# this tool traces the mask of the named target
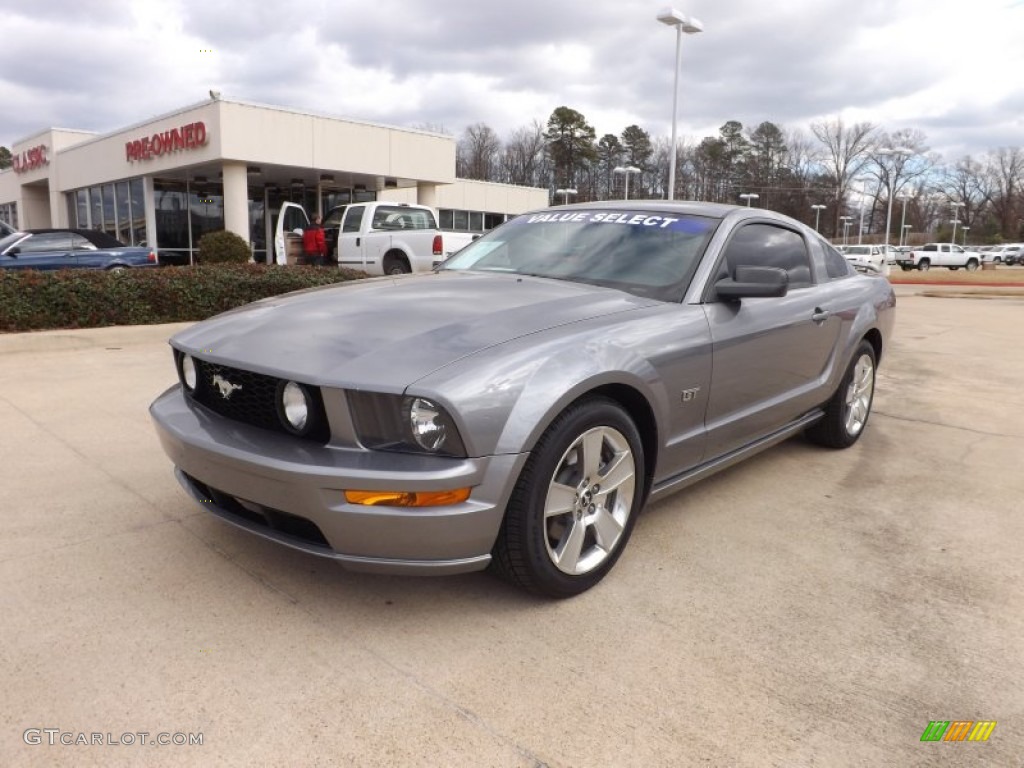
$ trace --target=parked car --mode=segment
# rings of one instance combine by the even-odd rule
[[[157,254],[151,248],[126,246],[115,238],[103,232],[83,229],[33,229],[14,233],[0,239],[0,268],[17,269],[55,270],[65,268],[81,268],[119,270],[130,268],[152,267],[158,264]]]
[[[857,268],[872,270],[879,273],[883,272],[888,263],[884,246],[874,245],[847,245],[843,251],[843,256]],[[895,264],[895,253],[891,262]]]
[[[514,583],[540,594],[569,597],[595,585],[620,557],[643,506],[800,432],[827,448],[846,448],[861,438],[871,412],[876,366],[887,350],[894,319],[895,293],[885,277],[861,275],[811,228],[775,212],[719,204],[622,201],[561,206],[519,216],[476,240],[432,273],[365,280],[263,300],[194,325],[170,339],[179,381],[150,407],[160,441],[186,491],[209,512],[250,532],[358,570],[399,573],[454,573],[492,567]]]
[[[947,243],[929,243],[905,253],[900,253],[897,258],[897,262],[904,271],[915,269],[922,271],[928,271],[932,266],[947,267],[953,272],[962,267],[969,271],[974,271],[978,269],[981,263],[982,256],[975,251],[965,249],[958,245]]]
[[[989,263],[1012,265],[1019,261],[1022,247],[1022,244],[1002,244],[1004,245],[992,246],[989,250],[981,252],[984,262]]]

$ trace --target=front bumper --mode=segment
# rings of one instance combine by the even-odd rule
[[[301,551],[333,559],[353,570],[393,573],[456,573],[486,568],[510,493],[528,453],[463,459],[370,451],[356,448],[317,445],[217,416],[203,407],[187,400],[178,384],[162,394],[149,408],[163,448],[175,465],[179,481],[204,509],[239,527]],[[420,508],[354,505],[346,502],[344,490],[429,491],[473,487],[469,500],[456,505]]]

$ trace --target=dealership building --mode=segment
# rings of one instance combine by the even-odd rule
[[[265,261],[282,202],[298,202],[308,211],[325,212],[336,205],[376,200],[425,204],[437,209],[442,230],[484,232],[513,215],[548,204],[548,190],[456,179],[456,141],[450,136],[321,115],[304,111],[223,99],[215,95],[209,100],[104,135],[53,127],[18,141],[11,147],[14,167],[0,172],[0,219],[18,228],[70,227],[105,230],[131,245],[147,244],[174,261],[188,261],[203,233],[226,228],[250,241],[256,261]]]

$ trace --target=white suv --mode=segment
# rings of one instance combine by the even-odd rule
[[[1022,244],[1005,244],[996,246],[982,253],[983,260],[990,263],[1011,265],[1021,261]]]
[[[881,273],[885,272],[889,263],[883,246],[877,245],[847,245],[843,250],[843,255],[854,267],[865,268]]]

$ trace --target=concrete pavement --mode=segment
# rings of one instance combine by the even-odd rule
[[[1024,301],[927,298],[901,287],[896,336],[882,363],[874,413],[862,441],[848,452],[828,452],[795,439],[647,510],[618,566],[598,588],[569,602],[537,601],[483,574],[435,579],[361,576],[235,530],[206,515],[178,488],[145,413],[149,402],[175,379],[166,340],[174,326],[0,336],[0,455],[1,765],[689,766],[1020,765],[1024,735],[1024,503],[1024,357],[1019,348]],[[922,743],[919,738],[930,720],[997,720],[988,743]],[[150,745],[159,734],[202,734],[202,745]],[[97,732],[104,744],[60,745],[60,740],[90,739]]]

